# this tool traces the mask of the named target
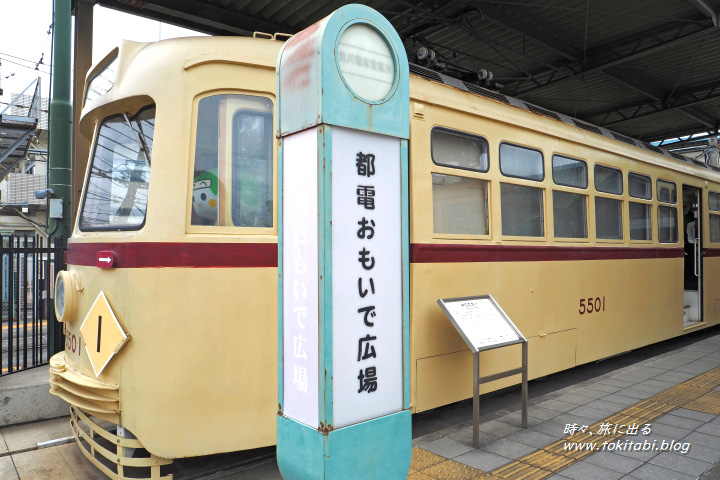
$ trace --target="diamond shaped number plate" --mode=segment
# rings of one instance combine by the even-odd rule
[[[121,350],[130,338],[123,330],[110,306],[104,293],[101,291],[80,327],[80,331],[84,341],[86,350],[95,374],[97,378],[113,356]]]

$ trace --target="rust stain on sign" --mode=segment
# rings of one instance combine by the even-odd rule
[[[315,63],[314,58],[317,54],[315,46],[316,34],[320,27],[322,21],[320,21],[298,34],[290,40],[286,50],[286,54],[292,61],[287,65],[288,69],[286,74],[282,77],[282,84],[283,88],[293,91],[306,89],[311,84],[311,69]]]

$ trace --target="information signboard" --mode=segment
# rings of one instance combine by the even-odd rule
[[[522,409],[521,426],[527,429],[528,390],[528,344],[526,339],[490,294],[480,296],[445,299],[438,299],[438,303],[473,353],[473,444],[474,448],[480,448],[479,431],[480,406],[479,397],[479,390],[480,384],[494,381],[502,378],[520,374],[521,378]],[[520,367],[489,375],[484,377],[480,377],[480,352],[487,350],[517,344],[522,344],[522,354]]]
[[[439,299],[438,303],[456,328],[470,349],[475,352],[497,347],[519,343],[526,340],[510,319],[490,295],[481,296],[444,299]]]

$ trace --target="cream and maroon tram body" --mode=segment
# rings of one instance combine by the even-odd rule
[[[90,422],[122,425],[152,454],[167,459],[254,448],[273,444],[277,401],[277,303],[276,146],[273,121],[276,58],[282,43],[268,40],[217,38],[177,39],[153,44],[125,42],[88,75],[87,96],[80,127],[92,144],[82,200],[68,248],[64,286],[66,350],[51,359],[51,389]],[[118,322],[93,306],[102,294]],[[106,339],[112,340],[116,322],[128,338],[105,345]]]
[[[90,71],[80,128],[92,145],[82,198],[67,255],[68,270],[59,275],[55,301],[67,335],[66,350],[51,359],[51,389],[73,406],[73,418],[121,446],[147,448],[154,462],[273,445],[277,407],[277,141],[274,136],[275,64],[282,43],[267,39],[217,37],[170,40],[153,44],[125,43]],[[528,339],[531,379],[716,324],[720,299],[720,173],[715,169],[673,157],[629,139],[538,114],[504,96],[475,88],[475,93],[415,75],[410,80],[410,115],[411,393],[414,413],[471,397],[471,354],[435,301],[439,298],[492,294]],[[512,347],[481,354],[481,375],[504,371],[521,357]],[[519,382],[519,376],[484,385],[488,391]],[[104,452],[115,464],[120,448]],[[123,466],[139,460],[122,457]]]
[[[533,379],[719,323],[720,285],[717,257],[720,251],[720,169],[665,153],[661,149],[537,108],[495,92],[474,88],[480,95],[413,76],[411,80],[411,129],[410,152],[412,389],[415,411],[423,411],[472,395],[472,355],[436,303],[437,299],[492,294],[529,341],[529,375]],[[480,367],[483,377],[520,364],[520,346],[481,353]],[[481,387],[482,391],[490,391],[519,382],[520,375]],[[438,75],[415,66],[420,75],[441,80]]]

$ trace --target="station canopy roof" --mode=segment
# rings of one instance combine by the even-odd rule
[[[646,142],[654,142],[676,137],[717,135],[720,122],[720,0],[433,0],[427,1],[371,0],[364,3],[382,13],[396,28],[405,44],[409,61],[482,86],[501,87],[504,94]],[[327,0],[95,0],[96,4],[213,34],[226,35],[251,35],[254,31],[293,34],[313,24],[348,2]],[[492,80],[483,71],[492,73]]]

